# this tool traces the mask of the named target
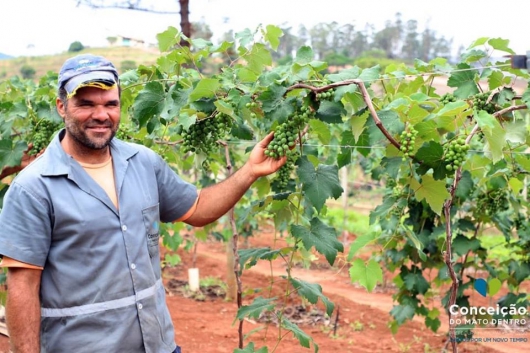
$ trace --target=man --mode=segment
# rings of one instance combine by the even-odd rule
[[[159,258],[159,222],[182,221],[194,226],[203,226],[216,220],[234,206],[255,180],[278,170],[285,161],[266,157],[264,151],[274,135],[269,135],[255,146],[245,164],[229,178],[218,184],[197,191],[195,187],[179,178],[159,156],[144,146],[127,143],[114,138],[120,119],[120,95],[118,74],[112,63],[100,56],[80,55],[66,61],[58,74],[59,94],[56,105],[65,125],[42,154],[17,175],[6,194],[0,218],[0,253],[3,257],[2,266],[8,267],[6,316],[12,349],[16,353],[50,352],[54,353],[69,352],[147,352],[160,353],[181,352],[175,343],[172,322],[166,305]]]

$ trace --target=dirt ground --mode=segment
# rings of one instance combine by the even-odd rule
[[[324,317],[321,306],[293,300],[284,303],[291,308],[291,321],[301,317],[299,327],[314,340],[318,347],[318,352],[365,353],[388,352],[392,353],[417,352],[425,353],[442,352],[446,339],[447,323],[445,317],[439,333],[434,333],[426,328],[421,318],[416,319],[401,326],[396,335],[392,334],[388,326],[393,303],[391,286],[385,289],[377,288],[370,294],[363,288],[351,283],[341,254],[333,267],[321,265],[306,269],[302,266],[294,266],[291,273],[294,278],[321,285],[324,293],[335,305],[339,313],[338,321],[335,311],[331,318]],[[175,336],[184,353],[217,353],[232,352],[239,346],[238,328],[239,322],[235,320],[237,309],[236,303],[225,300],[221,286],[201,287],[201,295],[193,294],[183,286],[187,283],[187,271],[192,263],[192,254],[181,249],[182,264],[164,269],[164,279],[168,296],[167,301],[175,327]],[[286,274],[286,264],[279,260],[272,263],[262,261],[252,268],[245,271],[241,279],[244,294],[243,305],[248,305],[256,295],[285,297],[286,281],[280,277]],[[316,352],[312,342],[310,348],[303,348],[291,333],[279,330],[275,324],[268,324],[259,320],[244,320],[243,325],[244,343],[254,342],[255,347],[268,347],[268,352],[295,353]],[[215,241],[203,242],[197,248],[196,262],[202,281],[222,283],[227,281],[226,245]],[[530,343],[463,343],[459,345],[459,353],[520,353],[530,351]],[[277,248],[286,245],[283,239],[274,239],[270,233],[264,233],[250,239],[251,247],[271,246]],[[526,337],[530,342],[530,333],[519,334],[498,330],[479,335],[483,337]],[[8,353],[8,338],[0,334],[0,353]],[[316,264],[323,264],[322,260],[316,260]],[[239,244],[243,247],[249,244]]]

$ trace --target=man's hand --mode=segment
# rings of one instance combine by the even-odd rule
[[[278,159],[273,158],[265,155],[265,151],[267,147],[274,137],[274,132],[271,132],[261,141],[254,147],[247,162],[248,165],[255,179],[264,176],[271,174],[277,171],[281,166],[285,164],[288,157],[284,156]]]

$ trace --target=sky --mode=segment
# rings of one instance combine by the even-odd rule
[[[247,28],[254,29],[260,24],[291,25],[295,30],[300,23],[308,28],[318,23],[329,23],[334,21],[340,24],[350,23],[361,29],[368,23],[374,25],[377,30],[383,29],[386,21],[394,21],[396,12],[400,12],[404,21],[416,19],[421,30],[427,26],[441,36],[452,40],[455,50],[461,45],[466,47],[479,37],[491,37],[507,39],[511,48],[518,54],[526,54],[530,49],[530,0],[508,0],[505,6],[499,0],[449,0],[439,1],[417,0],[371,0],[367,1],[349,0],[190,0],[190,22],[205,21],[217,36],[230,30],[237,32]],[[15,56],[30,56],[51,55],[67,51],[71,42],[80,41],[84,46],[99,47],[109,44],[105,38],[120,35],[156,43],[156,35],[171,26],[179,28],[180,15],[163,15],[133,11],[109,9],[91,9],[85,6],[77,6],[77,0],[0,0],[0,53]],[[178,0],[150,0],[160,8],[179,12]]]

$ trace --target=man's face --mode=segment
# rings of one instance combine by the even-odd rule
[[[101,150],[107,147],[114,136],[119,126],[120,114],[120,104],[118,87],[108,90],[92,87],[84,87],[77,90],[76,94],[68,100],[66,107],[59,99],[57,102],[57,107],[60,114],[64,117],[66,133],[70,136],[75,143],[89,149]]]

